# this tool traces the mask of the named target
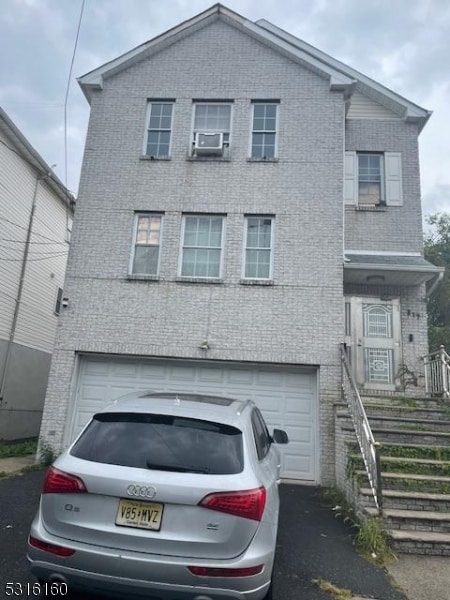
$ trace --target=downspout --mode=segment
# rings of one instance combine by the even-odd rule
[[[2,373],[0,389],[0,407],[3,405],[8,369],[12,351],[13,341],[15,336],[23,290],[28,256],[30,247],[31,237],[35,210],[36,206],[39,183],[46,175],[36,177],[36,179],[32,202],[25,246],[22,262],[18,289],[10,334],[8,342],[6,355]]]

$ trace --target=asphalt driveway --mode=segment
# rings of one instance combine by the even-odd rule
[[[313,580],[323,579],[339,587],[349,589],[356,596],[364,596],[381,600],[405,600],[405,596],[393,588],[384,570],[376,567],[362,559],[355,551],[351,539],[351,530],[333,512],[324,500],[320,488],[311,486],[281,485],[281,513],[274,581],[274,600],[330,600],[330,595],[319,589]],[[28,572],[28,564],[25,556],[28,531],[38,503],[44,472],[33,472],[0,480],[0,599],[6,598],[5,583],[12,582],[24,584],[35,581]],[[81,596],[71,595],[72,600],[80,600]],[[83,600],[95,600],[84,595]],[[24,594],[15,597],[29,597]]]

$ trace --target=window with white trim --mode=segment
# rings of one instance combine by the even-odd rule
[[[131,274],[155,276],[158,275],[161,240],[162,224],[162,214],[138,213],[135,218],[133,254],[131,264]]]
[[[402,178],[402,157],[400,152],[359,152],[349,151],[345,153],[344,174],[344,199],[346,204],[351,204],[363,207],[398,206],[403,205]]]
[[[193,154],[196,154],[196,141],[199,135],[204,134],[205,143],[209,135],[211,138],[211,147],[214,141],[212,138],[221,138],[222,142],[221,149],[215,152],[211,151],[211,155],[216,154],[220,155],[229,149],[230,142],[231,120],[231,103],[220,103],[194,102],[193,138],[192,143]]]
[[[222,269],[222,254],[224,234],[224,217],[213,215],[185,215],[183,218],[182,231],[182,244],[179,274],[183,277],[206,278],[220,278]]]
[[[273,251],[273,229],[274,221],[273,217],[259,216],[247,216],[245,219],[245,235],[244,264],[243,277],[246,279],[266,279],[268,280],[272,278]]]
[[[156,158],[161,157],[167,158],[170,153],[170,146],[172,126],[173,106],[172,102],[149,101],[148,106],[146,145],[144,151],[147,156]]]
[[[277,118],[278,104],[274,103],[265,103],[253,102],[251,152],[251,158],[256,159],[274,159],[277,155]]]

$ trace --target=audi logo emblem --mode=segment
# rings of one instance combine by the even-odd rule
[[[127,487],[127,495],[142,498],[147,498],[149,499],[154,497],[156,493],[156,489],[151,486],[144,486],[132,484]]]

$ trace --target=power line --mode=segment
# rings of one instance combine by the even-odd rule
[[[45,256],[43,255],[39,257],[35,258],[28,258],[27,263],[31,262],[35,262],[43,260],[47,260],[49,259],[62,257],[68,255],[68,252],[62,252],[64,253],[59,253],[49,254]],[[0,261],[7,262],[21,262],[23,259],[23,257],[17,259],[1,258],[0,257]]]
[[[49,241],[57,243],[61,243],[60,240],[56,240],[47,236],[38,233],[34,231],[33,230],[32,234],[39,237]],[[23,230],[28,231],[28,228],[20,225],[14,222],[4,218],[0,217],[0,220],[8,223]]]
[[[47,317],[52,316],[48,313],[46,313],[38,309],[33,305],[27,302],[21,301],[22,306],[26,306],[29,310],[37,314]],[[0,289],[0,294],[12,300],[17,301],[17,298],[7,293]],[[55,300],[55,306],[56,304],[56,298]],[[60,287],[62,286],[58,286],[56,287]]]
[[[82,0],[76,36],[72,56],[68,77],[67,85],[66,89],[64,105],[64,159],[65,179],[65,183],[66,189],[68,182],[68,162],[67,139],[67,109],[68,99],[71,81],[74,62],[76,53],[81,25],[84,9],[85,4],[85,0]]]
[[[52,245],[57,244],[66,246],[68,242],[58,242],[54,241],[50,242],[30,241],[31,246],[32,245]],[[3,242],[16,243],[25,244],[26,242],[27,241],[23,240],[1,239]]]

